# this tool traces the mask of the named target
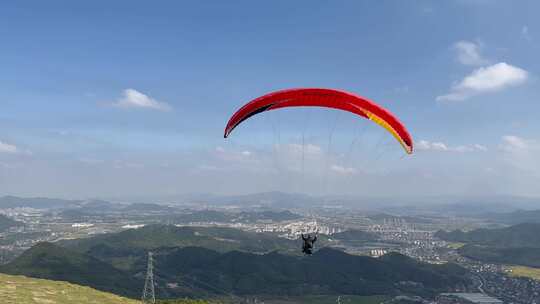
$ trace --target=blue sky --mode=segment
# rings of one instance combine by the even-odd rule
[[[274,190],[328,194],[335,193],[377,195],[493,194],[540,195],[540,162],[535,157],[540,151],[540,82],[540,26],[538,1],[470,1],[274,1],[265,3],[250,1],[90,1],[21,1],[0,4],[0,194],[88,197],[160,196],[194,192],[245,193]],[[242,104],[269,91],[294,87],[327,87],[347,90],[371,98],[391,110],[407,125],[418,149],[413,157],[404,157],[397,142],[374,125],[342,112],[300,109],[267,113],[244,123],[228,141],[221,136],[228,117]]]

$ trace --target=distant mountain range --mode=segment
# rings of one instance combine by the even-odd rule
[[[225,223],[232,222],[245,223],[263,221],[277,221],[275,222],[295,220],[302,218],[301,216],[286,210],[284,211],[261,211],[227,212],[212,210],[202,210],[181,214],[173,217],[174,222],[182,223],[201,222],[216,222]]]
[[[0,232],[2,232],[12,227],[23,226],[24,224],[24,223],[17,221],[14,220],[4,215],[0,214]]]
[[[540,199],[525,197],[505,195],[483,196],[435,196],[413,197],[379,197],[357,196],[314,196],[305,194],[276,192],[265,192],[243,195],[224,196],[208,194],[189,194],[163,198],[149,198],[141,202],[139,198],[132,201],[142,205],[133,205],[133,209],[152,209],[166,207],[162,204],[150,204],[146,202],[167,202],[167,206],[178,205],[237,206],[245,208],[271,208],[282,209],[305,208],[332,206],[393,213],[403,215],[439,214],[461,216],[477,216],[489,213],[499,213],[538,209]],[[30,207],[40,209],[56,209],[76,207],[95,207],[100,203],[102,207],[107,208],[111,207],[109,202],[96,200],[68,200],[49,198],[23,198],[12,196],[0,197],[0,208]],[[97,202],[94,206],[89,202]]]
[[[493,196],[447,196],[425,197],[419,197],[414,200],[409,198],[405,199],[405,203],[382,206],[385,210],[385,212],[389,212],[402,215],[436,215],[478,218],[483,218],[487,214],[504,213],[508,213],[520,210],[536,210],[540,205],[540,198],[535,198],[505,195],[495,195]]]
[[[438,231],[435,236],[447,241],[467,243],[466,244],[457,251],[464,256],[481,261],[495,263],[522,265],[536,267],[540,267],[540,224],[534,223],[526,223],[498,229],[479,229],[467,232],[457,230],[452,232]]]
[[[234,205],[246,207],[260,207],[283,208],[293,208],[309,206],[316,206],[321,204],[322,199],[304,194],[277,192],[263,192],[259,193],[231,196],[209,196],[203,199],[203,201],[211,205]],[[188,197],[187,200],[192,201],[193,199]]]
[[[0,198],[0,209],[11,208],[24,207],[28,207],[38,209],[52,209],[67,208],[82,201],[75,200],[68,200],[48,198],[24,198],[12,196],[5,196]]]
[[[55,209],[75,211],[84,214],[98,214],[113,211],[123,210],[136,212],[153,211],[168,211],[172,209],[164,205],[149,203],[120,204],[102,200],[95,199],[87,200],[70,200],[51,198],[25,198],[13,196],[0,197],[0,209],[27,207],[37,209]]]
[[[473,216],[490,212],[510,212],[522,209],[528,210],[539,208],[540,198],[533,198],[507,195],[475,196],[421,196],[399,197],[363,196],[339,196],[335,195],[319,196],[295,193],[271,192],[250,194],[231,196],[222,196],[207,194],[194,194],[181,196],[175,200],[186,203],[204,203],[210,205],[265,206],[275,208],[298,208],[332,206],[338,206],[357,209],[386,211],[403,215],[434,214],[444,214]]]
[[[76,204],[58,211],[58,215],[66,219],[83,221],[89,218],[118,213],[129,215],[151,215],[154,213],[168,213],[172,214],[177,213],[181,210],[164,205],[149,203],[119,204],[100,200],[98,201],[93,200],[79,203]]]
[[[276,210],[263,210],[234,212],[228,211],[208,210],[187,211],[179,206],[150,203],[140,203],[122,204],[101,200],[68,200],[45,198],[23,198],[11,196],[0,197],[0,209],[26,207],[38,209],[47,210],[65,219],[73,221],[84,221],[94,217],[120,213],[132,216],[149,215],[159,215],[161,219],[177,223],[206,222],[237,222],[244,223],[262,221],[283,221],[299,219],[301,216],[286,210],[274,211]],[[267,195],[261,194],[253,202],[258,202]],[[285,205],[286,194],[284,194],[282,198]],[[229,198],[233,201],[237,200]]]

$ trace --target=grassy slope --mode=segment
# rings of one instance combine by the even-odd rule
[[[55,281],[3,274],[0,274],[0,295],[3,304],[60,304],[67,303],[90,304],[137,304],[141,302],[104,292],[98,291],[94,289],[61,281]]]
[[[121,297],[116,295],[96,290],[91,288],[73,284],[67,282],[30,278],[24,276],[0,274],[0,295],[4,301],[3,304],[62,304],[66,303],[89,304],[139,304],[140,301]],[[314,304],[335,303],[337,296],[309,296],[307,297],[291,297],[280,299],[265,299],[265,302],[276,304],[292,304],[309,302]],[[388,298],[384,296],[342,296],[342,303],[371,304],[379,303]],[[198,300],[162,300],[157,303],[164,304],[195,304],[218,303],[220,302],[209,302]]]
[[[66,304],[70,303],[85,304],[140,304],[140,300],[135,300],[122,297],[109,293],[96,290],[92,288],[78,285],[67,282],[32,278],[16,275],[9,275],[0,273],[0,296],[2,299],[2,304]],[[182,300],[168,300],[158,301],[159,304],[206,304],[213,303],[217,304],[219,302],[208,302],[200,300]]]
[[[456,242],[449,242],[447,246],[448,248],[456,250],[466,245],[464,244],[466,243]]]

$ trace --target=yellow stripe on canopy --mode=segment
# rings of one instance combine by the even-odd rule
[[[401,145],[408,154],[412,154],[412,150],[411,147],[407,146],[405,142],[404,142],[396,131],[385,121],[376,115],[368,111],[364,110],[369,119],[373,121],[384,128],[394,136],[394,137]]]

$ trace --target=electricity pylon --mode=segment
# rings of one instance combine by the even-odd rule
[[[148,252],[148,263],[146,276],[144,288],[142,298],[142,303],[145,304],[155,304],[155,293],[154,286],[153,265],[153,259],[152,252]]]

